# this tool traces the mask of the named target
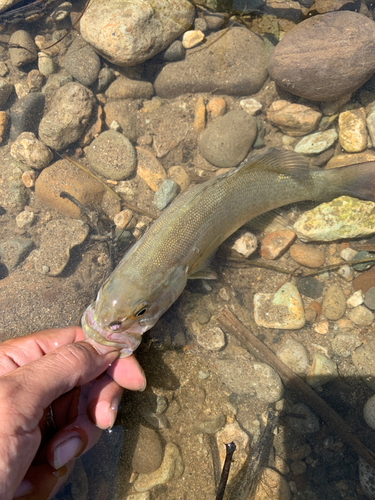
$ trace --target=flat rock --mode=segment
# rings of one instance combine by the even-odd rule
[[[89,43],[80,36],[77,36],[69,48],[65,56],[65,70],[80,83],[85,86],[90,86],[97,80],[100,69],[100,58]]]
[[[325,262],[325,256],[322,251],[317,248],[313,246],[304,245],[300,244],[295,244],[290,247],[290,255],[294,261],[306,267],[313,268],[317,268],[322,266]]]
[[[143,148],[136,147],[137,155],[137,173],[146,183],[152,190],[156,192],[160,186],[167,178],[166,172],[161,164],[153,154],[149,151]]]
[[[355,349],[362,345],[360,338],[354,335],[338,334],[332,341],[332,349],[334,353],[344,358],[348,358],[352,353]]]
[[[319,101],[327,101],[336,99],[359,88],[373,74],[375,67],[375,25],[373,21],[362,15],[354,12],[344,11],[340,12],[331,12],[304,20],[287,33],[276,47],[271,56],[269,64],[269,72],[272,79],[283,89],[291,93],[307,99]]]
[[[128,99],[109,101],[104,107],[105,121],[108,128],[110,127],[112,122],[115,121],[120,125],[123,135],[132,141],[136,141],[144,132],[144,119],[139,111],[138,106],[139,101],[135,101]]]
[[[267,111],[267,117],[271,123],[279,128],[283,133],[292,137],[299,137],[311,133],[317,126],[322,116],[321,113],[307,106],[293,103],[283,100],[279,100],[273,102]]]
[[[154,94],[154,90],[153,85],[149,82],[134,80],[128,78],[124,76],[120,76],[109,86],[105,93],[107,97],[111,100],[120,99],[150,99]]]
[[[363,305],[359,305],[359,306],[353,308],[348,312],[348,316],[349,318],[355,325],[360,326],[369,326],[373,323],[374,319],[374,315],[368,308]]]
[[[297,153],[306,154],[317,154],[321,153],[329,148],[334,144],[338,137],[336,130],[330,129],[322,132],[318,132],[306,136],[298,142],[294,149]]]
[[[232,27],[225,35],[221,32],[213,34],[207,37],[206,46],[209,50],[199,47],[189,50],[189,58],[165,65],[154,82],[155,92],[159,97],[171,98],[188,93],[195,93],[214,92],[220,94],[245,96],[254,94],[260,90],[267,77],[267,58],[263,43],[260,37],[248,30],[242,28]]]
[[[265,236],[266,237],[262,240],[260,252],[262,256],[267,259],[272,260],[277,258],[285,252],[292,244],[296,237],[296,234],[292,231],[288,229],[281,229],[272,232]]]

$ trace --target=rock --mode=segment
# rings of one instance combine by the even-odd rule
[[[322,306],[322,311],[325,316],[330,320],[337,320],[341,318],[345,312],[346,308],[346,298],[341,288],[337,285],[331,285],[327,290],[324,296]]]
[[[374,393],[375,389],[375,366],[374,362],[375,356],[375,341],[369,341],[363,344],[355,350],[352,354],[352,360],[360,377],[370,388]]]
[[[301,343],[294,339],[290,338],[281,349],[277,352],[277,356],[295,373],[301,375],[305,374],[309,366],[309,359],[307,351],[305,347]]]
[[[254,116],[259,113],[262,109],[263,107],[261,103],[255,99],[253,98],[246,98],[248,99],[243,99],[240,101],[240,105],[242,109],[251,115]]]
[[[359,290],[355,292],[348,298],[347,302],[347,306],[350,308],[353,308],[363,304],[364,300],[364,295],[362,291],[363,290]]]
[[[148,474],[157,470],[161,465],[163,458],[163,451],[161,442],[159,436],[154,430],[142,425],[140,425],[132,461],[132,468],[137,472],[143,474]]]
[[[306,378],[306,382],[312,387],[319,387],[332,380],[338,377],[338,373],[336,364],[329,358],[323,354],[315,353],[313,358],[313,362],[310,370]]]
[[[60,150],[79,139],[83,132],[90,118],[93,106],[94,98],[92,92],[82,85],[75,82],[67,83],[54,94],[49,112],[42,119],[39,126],[39,136],[42,141],[53,149]]]
[[[370,500],[375,500],[375,485],[374,487],[375,479],[375,472],[373,468],[361,457],[359,457],[359,475],[360,485],[362,490],[366,497]]]
[[[9,48],[9,54],[11,61],[14,66],[19,67],[34,61],[37,59],[37,48],[32,38],[29,33],[23,30],[18,30],[13,33],[9,40],[10,47],[12,45],[17,45],[23,48],[17,48],[13,47]]]
[[[186,191],[190,184],[190,179],[186,171],[183,167],[179,166],[172,166],[168,171],[168,177],[173,180],[177,183],[180,189],[180,193]]]
[[[18,228],[23,229],[29,228],[32,224],[34,220],[35,216],[34,212],[26,211],[21,211],[16,217],[16,223],[18,227]]]
[[[374,310],[375,310],[375,287],[371,287],[366,293],[365,297],[364,298],[364,303],[369,309]],[[362,291],[354,292],[356,293],[360,293],[363,297],[363,293]]]
[[[364,109],[360,108],[343,112],[339,114],[339,139],[341,147],[346,151],[350,153],[356,153],[364,151],[367,147],[368,141],[368,137],[366,123],[366,117]]]
[[[136,152],[130,141],[122,134],[113,130],[109,130],[101,133],[89,146],[87,152],[87,158],[91,168],[97,173],[109,179],[120,181],[130,177],[135,170],[136,166]]]
[[[235,442],[236,446],[236,456],[237,454],[236,462],[233,461],[230,472],[229,481],[238,474],[239,474],[247,459],[249,452],[249,446],[250,442],[249,435],[243,430],[241,428],[237,421],[230,422],[232,423],[227,423],[223,429],[216,434],[216,444],[219,456],[220,464],[220,470],[223,467],[226,455],[226,448],[222,443],[228,443]]]
[[[174,443],[170,442],[166,444],[162,465],[154,472],[149,474],[139,474],[133,485],[137,492],[141,492],[150,490],[156,486],[161,484],[165,484],[174,479],[178,479],[182,474],[184,470],[184,467],[179,449]]]
[[[184,59],[186,51],[182,44],[181,40],[176,40],[164,51],[163,56],[163,60],[166,62],[175,62]]]
[[[2,143],[5,137],[8,127],[9,118],[7,113],[4,111],[0,111],[0,143]]]
[[[226,110],[226,101],[222,98],[216,97],[211,99],[210,99],[207,105],[207,110],[209,114],[211,119],[214,120],[224,115]]]
[[[353,335],[338,334],[332,341],[332,349],[334,353],[344,358],[348,358],[352,353],[355,349],[362,345],[362,341],[357,337]]]
[[[191,329],[197,340],[197,343],[205,349],[212,351],[217,351],[222,350],[226,343],[224,333],[215,321],[210,321],[203,325],[198,323],[198,321],[193,321],[191,325]]]
[[[313,131],[317,126],[322,116],[322,114],[310,107],[299,104],[294,104],[284,100],[279,100],[272,103],[267,112],[267,117],[271,123],[279,128],[285,134],[294,137],[298,137],[303,136]]]
[[[154,199],[154,203],[158,210],[163,210],[166,206],[170,204],[177,195],[179,190],[178,184],[174,181],[170,179],[166,179],[160,186],[155,194]]]
[[[3,78],[0,78],[0,109],[3,109],[13,89],[13,85]]]
[[[64,62],[65,64],[65,70],[80,83],[85,86],[91,86],[97,80],[100,69],[100,58],[89,43],[80,36],[78,35],[73,42],[66,53]]]
[[[374,430],[375,430],[375,395],[369,398],[366,403],[364,407],[363,412],[364,419],[369,427]]]
[[[237,165],[244,159],[254,142],[257,131],[257,126],[254,118],[243,111],[231,111],[210,125],[202,135],[199,145],[199,150],[203,157],[218,167],[232,167]]]
[[[374,146],[375,143],[375,107],[373,104],[368,111],[368,112],[366,120],[367,127],[370,137],[371,141]]]
[[[199,30],[188,30],[183,34],[182,43],[183,47],[186,49],[190,49],[198,45],[203,41],[205,37],[203,32]]]
[[[24,238],[14,238],[0,243],[0,254],[1,264],[5,265],[8,271],[10,271],[16,267],[30,252],[34,244],[32,239]]]
[[[309,407],[302,403],[298,403],[287,409],[289,413],[298,415],[298,417],[291,416],[287,416],[286,418],[288,425],[291,429],[293,431],[300,435],[312,434],[320,430],[320,426],[319,421],[316,415],[311,411]],[[304,418],[300,416],[302,414]]]
[[[348,154],[341,154],[333,156],[328,162],[324,169],[334,168],[361,163],[369,161],[375,161],[375,153],[370,150],[368,152]]]
[[[81,215],[79,208],[70,201],[60,197],[60,193],[64,191],[71,195],[87,208],[95,209],[98,204],[98,200],[102,199],[104,188],[101,184],[86,173],[71,163],[64,160],[60,160],[43,170],[36,181],[35,188],[35,194],[40,199],[57,210],[75,219],[79,219]]]
[[[372,267],[375,263],[374,261],[368,261],[370,262],[366,262],[353,265],[353,269],[357,270],[358,271],[363,271],[368,269]],[[357,254],[353,257],[353,261],[356,261],[370,258],[374,256],[374,254],[366,251],[360,251],[356,253]]]
[[[353,249],[349,247],[345,248],[340,252],[340,257],[347,262],[348,262],[352,261],[355,256],[358,252],[358,251]]]
[[[349,310],[348,315],[349,319],[356,325],[361,326],[369,326],[373,323],[374,319],[374,314],[366,307],[362,305],[358,305],[360,306],[354,307],[355,308]]]
[[[299,279],[297,283],[297,287],[300,293],[305,296],[310,298],[317,299],[321,297],[323,293],[323,287],[324,287],[323,283],[314,277],[305,277]]]
[[[109,100],[124,99],[151,99],[154,94],[154,89],[152,84],[148,82],[140,81],[136,80],[132,80],[124,76],[119,76],[109,87],[105,93]]]
[[[190,26],[193,20],[194,8],[187,0],[176,1],[172,0],[164,0],[153,6],[144,0],[136,0],[130,4],[126,1],[110,0],[99,0],[88,9],[80,21],[80,30],[83,37],[105,58],[112,63],[121,66],[133,66],[141,63],[152,57],[164,49]]]
[[[148,129],[153,138],[153,148],[158,159],[165,156],[179,145],[186,137],[189,131],[190,127],[185,114],[183,107],[175,103],[169,104],[167,103],[162,106],[159,98],[153,98],[150,102],[150,108],[145,110],[146,102],[143,109],[150,114],[150,123]],[[153,113],[157,108],[157,112]]]
[[[301,22],[285,35],[272,53],[269,64],[269,72],[271,77],[282,89],[307,99],[318,101],[330,101],[352,92],[361,86],[374,73],[375,63],[375,26],[371,20],[360,14],[347,11],[341,11],[312,17]],[[355,56],[359,50],[364,58]],[[349,44],[348,40],[355,41]]]
[[[53,220],[46,224],[42,231],[40,248],[33,253],[34,263],[36,271],[44,275],[53,276],[57,276],[62,273],[68,262],[70,257],[70,250],[74,247],[82,243],[86,238],[89,232],[89,226],[80,220],[71,220],[60,219]]]
[[[270,233],[262,240],[260,252],[262,256],[267,259],[272,260],[277,258],[285,252],[292,244],[296,236],[294,232],[288,229],[279,229],[281,230],[274,231]]]
[[[293,244],[290,249],[290,255],[294,261],[306,267],[313,268],[317,268],[323,266],[325,262],[325,255],[318,248],[311,246],[299,244]]]
[[[287,481],[284,477],[275,470],[264,466],[257,481],[253,495],[254,500],[291,500],[291,490]]]
[[[36,139],[35,135],[31,132],[23,132],[11,146],[11,154],[14,158],[30,167],[40,170],[48,166],[53,158],[53,153],[40,141]]]
[[[375,269],[373,268],[368,271],[362,273],[353,280],[352,285],[354,290],[362,290],[365,294],[371,287],[375,286]]]
[[[117,214],[114,218],[114,223],[118,229],[123,229],[127,227],[131,228],[135,226],[135,220],[133,217],[133,213],[131,210],[125,209],[127,210],[123,210]]]
[[[220,32],[208,36],[205,44],[210,45],[210,50],[203,50],[199,47],[189,50],[189,57],[181,61],[168,64],[162,68],[154,83],[155,91],[158,96],[166,98],[173,98],[186,93],[202,93],[214,91],[218,94],[229,95],[251,95],[259,91],[267,78],[267,58],[263,42],[259,37],[250,31],[239,27],[233,27],[224,34]]]
[[[137,147],[136,149],[137,153],[137,175],[142,178],[151,189],[156,192],[159,188],[162,183],[167,179],[167,175],[164,169],[160,163],[155,157],[152,153],[145,149]]]
[[[247,258],[256,251],[257,247],[257,239],[255,235],[249,232],[242,231],[242,234],[236,239],[231,248],[236,251],[240,254]]]
[[[138,109],[137,101],[125,100],[118,101],[111,101],[104,106],[105,121],[108,129],[113,121],[115,121],[120,125],[123,135],[132,141],[136,141],[143,133],[143,126],[141,122],[141,115]]]
[[[337,274],[347,281],[352,281],[354,277],[354,270],[348,265],[343,265],[345,266],[341,266],[337,271]]]
[[[318,154],[326,150],[332,146],[338,137],[337,133],[334,129],[330,129],[323,132],[318,132],[307,136],[300,140],[294,149],[296,153],[297,152],[303,154]]]
[[[198,433],[211,434],[215,434],[221,430],[224,426],[226,422],[226,417],[221,413],[217,415],[209,418],[205,415],[202,416],[202,420],[198,420],[198,421],[195,425],[195,429]]]
[[[98,82],[97,91],[100,93],[106,90],[111,83],[116,79],[116,75],[114,70],[112,68],[104,67],[99,71],[98,78]]]
[[[267,328],[290,329],[298,329],[303,327],[305,323],[304,310],[302,301],[300,295],[296,286],[291,283],[286,283],[274,294],[255,293],[254,298],[254,314],[256,323]]]
[[[23,132],[31,132],[37,135],[39,125],[44,113],[45,97],[42,93],[34,92],[25,96],[13,105],[10,111],[10,119],[11,123],[10,134],[10,140],[13,141]]]
[[[352,239],[366,236],[374,233],[375,221],[375,205],[373,202],[363,201],[345,196],[342,196],[329,203],[324,203],[313,209],[304,213],[297,221],[293,227],[300,239],[311,241],[332,241],[340,239]]]
[[[193,126],[194,130],[198,133],[200,133],[205,129],[206,119],[206,109],[204,99],[201,95],[197,100],[195,108],[195,112]]]
[[[37,92],[41,91],[42,88],[44,83],[45,78],[41,72],[35,69],[29,72],[27,76],[27,84],[31,92]]]
[[[319,321],[315,327],[314,326],[314,331],[319,334],[322,335],[324,335],[328,333],[329,323],[327,322],[329,321],[324,319],[324,320]]]
[[[47,77],[52,74],[56,72],[56,68],[55,61],[50,56],[43,52],[38,52],[38,69],[41,74]]]
[[[16,209],[20,210],[27,204],[28,196],[27,190],[22,180],[23,169],[24,165],[10,157],[2,157],[2,162],[0,170],[0,206],[5,209],[15,210]]]

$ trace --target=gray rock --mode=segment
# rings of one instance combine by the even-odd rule
[[[356,349],[352,354],[352,360],[356,368],[359,375],[368,386],[369,386],[374,393],[375,390],[375,365],[374,361],[375,357],[375,341],[369,341]]]
[[[375,263],[375,261],[370,261],[365,263],[357,264],[353,265],[353,269],[357,271],[363,271],[371,268]],[[360,251],[356,253],[357,254],[353,257],[353,261],[364,259],[366,259],[374,256],[374,254],[366,251]]]
[[[364,299],[364,303],[369,309],[374,310],[375,310],[375,287],[371,287],[366,293]]]
[[[298,279],[297,286],[298,290],[301,294],[314,299],[320,298],[322,296],[324,287],[323,283],[314,277],[307,277]]]
[[[324,296],[322,306],[322,311],[325,316],[330,320],[337,320],[341,318],[345,312],[346,308],[346,298],[340,286],[336,285],[331,285],[327,290]]]
[[[309,359],[307,351],[305,347],[301,343],[296,340],[291,338],[292,339],[288,339],[283,348],[278,351],[277,356],[294,372],[298,374],[305,374],[308,368],[309,364]]]
[[[306,382],[312,387],[319,387],[332,380],[338,377],[338,373],[336,363],[328,357],[323,354],[319,353],[315,353],[313,359],[312,365],[310,370],[306,378]]]
[[[158,435],[154,430],[140,424],[138,435],[132,460],[132,467],[137,472],[147,474],[153,472],[160,467],[163,457],[163,451],[160,439]]]
[[[46,144],[53,149],[60,150],[79,139],[83,132],[89,120],[93,106],[94,98],[92,92],[82,85],[76,82],[72,82],[65,85],[57,91],[53,98],[49,112],[44,116],[39,126],[39,138]]]
[[[0,243],[0,254],[1,264],[5,265],[9,271],[15,268],[19,263],[31,250],[34,244],[32,239],[22,238],[8,240]]]
[[[158,210],[162,210],[177,196],[179,189],[178,184],[174,181],[170,179],[166,179],[160,186],[154,197],[154,203]]]
[[[202,156],[214,165],[218,167],[232,167],[238,165],[245,157],[249,151],[255,139],[257,131],[257,126],[254,118],[244,111],[236,110],[228,113],[210,125],[203,133],[199,145],[199,149]]]
[[[194,6],[186,0],[165,0],[154,5],[144,0],[135,0],[130,3],[126,0],[98,0],[89,7],[79,23],[82,36],[104,57],[109,61],[120,66],[133,66],[141,63],[152,57],[164,49],[190,26],[193,20],[194,12]]]
[[[10,58],[14,66],[19,67],[25,64],[35,61],[37,58],[37,48],[35,44],[33,39],[29,33],[23,30],[18,30],[13,33],[9,40],[9,45],[17,45],[23,48],[9,48],[9,52]]]
[[[141,115],[138,109],[138,101],[128,100],[120,100],[116,101],[109,101],[104,107],[104,112],[108,128],[114,120],[120,125],[123,135],[132,141],[136,141],[144,132],[144,120],[140,119]]]
[[[91,143],[87,151],[87,158],[92,169],[101,175],[109,179],[116,180],[123,180],[127,178],[134,172],[136,165],[136,152],[130,141],[122,134],[113,130],[109,130],[102,133]]]
[[[184,59],[186,51],[182,44],[181,40],[176,40],[163,52],[162,56],[164,61],[167,62],[174,62],[179,61]]]
[[[161,70],[154,83],[155,91],[159,97],[171,98],[187,93],[214,92],[218,94],[239,95],[244,96],[253,94],[259,91],[267,78],[267,58],[262,39],[247,29],[234,27],[225,34],[215,33],[207,37],[206,46],[210,45],[209,51],[200,47],[189,50],[189,57],[181,61],[168,64]]]
[[[355,325],[360,326],[369,326],[373,323],[374,319],[374,314],[366,307],[362,305],[357,306],[353,308],[354,309],[349,310],[348,315],[349,318]]]
[[[28,191],[22,180],[22,176],[25,166],[9,156],[5,157],[1,157],[0,180],[0,206],[6,209],[23,209],[24,205],[27,204],[28,196]]]
[[[112,81],[115,80],[116,76],[114,70],[111,68],[104,67],[99,71],[98,78],[98,85],[97,90],[99,93],[105,91]]]
[[[56,74],[49,76],[45,86],[43,87],[42,92],[42,93],[46,95],[55,93],[58,89],[62,87],[68,83],[70,83],[73,81],[73,77],[68,73],[64,70]]]
[[[73,42],[65,56],[65,68],[68,73],[84,86],[91,86],[96,80],[100,70],[100,58],[89,43],[85,41],[82,37],[78,36]]]
[[[355,349],[362,345],[362,341],[357,337],[353,335],[338,334],[332,341],[332,349],[334,353],[342,357],[346,358],[350,356]]]
[[[37,139],[32,132],[23,132],[11,146],[11,155],[17,160],[30,167],[40,170],[48,166],[53,158],[53,154],[47,146]]]
[[[276,47],[271,56],[268,69],[271,77],[282,89],[310,100],[327,101],[336,99],[359,88],[373,73],[375,69],[375,25],[373,21],[360,14],[347,11],[331,12],[304,20],[287,33]],[[322,51],[322,47],[330,48]],[[357,57],[360,52],[362,57]]]
[[[0,109],[2,110],[4,107],[13,89],[13,85],[3,78],[0,78]]]
[[[287,422],[289,427],[298,434],[310,434],[314,433],[318,431],[320,427],[319,421],[316,415],[311,411],[309,407],[302,403],[298,403],[289,408],[288,409],[288,413],[302,415],[306,418],[287,416]]]
[[[34,92],[22,98],[13,105],[10,111],[10,119],[11,123],[10,134],[10,140],[13,141],[23,132],[31,132],[37,135],[39,125],[44,113],[45,97],[42,93]]]
[[[294,149],[297,152],[303,154],[318,154],[326,150],[334,144],[338,137],[337,133],[334,129],[330,129],[323,132],[318,132],[307,136],[300,140]]]
[[[150,99],[154,94],[154,90],[153,85],[149,82],[134,80],[128,78],[124,76],[120,76],[110,85],[106,92],[107,97],[112,100],[117,99],[137,99],[141,98],[146,99]]]

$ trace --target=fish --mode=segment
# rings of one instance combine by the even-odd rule
[[[214,279],[216,275],[210,265],[217,248],[233,233],[251,219],[281,206],[306,200],[328,201],[344,194],[374,201],[375,175],[375,161],[332,169],[309,168],[305,157],[291,151],[274,149],[253,157],[245,163],[205,182],[184,193],[173,202],[150,227],[146,233],[129,249],[113,272],[99,290],[96,300],[84,312],[81,323],[86,336],[101,344],[114,346],[120,350],[120,357],[128,356],[139,346],[143,333],[153,327],[160,317],[176,300],[185,288],[188,279]]]

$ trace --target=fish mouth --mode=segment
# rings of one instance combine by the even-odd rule
[[[135,351],[141,342],[142,338],[142,334],[146,329],[137,323],[125,331],[117,332],[104,328],[101,328],[94,319],[95,303],[92,303],[85,311],[81,320],[82,328],[86,336],[98,343],[104,345],[116,347],[120,350],[120,357],[127,357]]]

